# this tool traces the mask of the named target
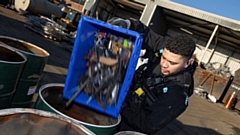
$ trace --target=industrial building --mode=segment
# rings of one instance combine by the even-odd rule
[[[213,62],[218,62],[229,67],[233,75],[236,70],[240,67],[240,54],[239,47],[240,39],[239,41],[240,32],[240,21],[235,20],[211,13],[197,9],[174,2],[167,0],[134,0],[130,1],[126,0],[112,0],[111,4],[108,0],[104,0],[106,1],[106,3],[100,2],[101,5],[98,6],[99,13],[104,13],[99,15],[104,21],[107,17],[103,16],[107,13],[111,16],[116,16],[124,18],[133,18],[141,20],[145,24],[153,29],[157,33],[164,35],[171,35],[177,33],[187,33],[192,35],[197,43],[197,47],[196,51],[197,57],[200,61],[204,63]],[[112,1],[115,5],[114,10],[111,10]]]
[[[227,101],[227,97],[235,91],[239,95],[239,91],[240,87],[239,80],[240,54],[239,48],[240,40],[239,41],[240,33],[240,22],[237,20],[216,14],[181,4],[180,3],[168,0],[131,0],[133,1],[125,0],[105,0],[105,2],[100,2],[96,10],[100,13],[98,17],[104,21],[114,16],[127,19],[131,18],[138,19],[146,25],[153,29],[157,33],[166,36],[182,33],[189,34],[194,38],[197,46],[195,52],[196,59],[200,65],[216,64],[220,67],[224,68],[220,70],[218,69],[212,72],[209,72],[200,68],[197,69],[194,77],[196,89],[200,88],[205,90],[208,93],[214,96],[214,101],[226,103]],[[221,72],[225,72],[226,70],[231,75],[224,76],[218,74]],[[240,103],[237,103],[235,107],[240,110]]]

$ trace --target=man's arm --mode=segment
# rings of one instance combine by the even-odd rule
[[[156,33],[148,27],[141,22],[142,21],[132,19],[128,20],[125,20],[121,18],[115,17],[114,17],[110,19],[109,18],[108,23],[109,23],[117,26],[126,28],[127,24],[128,24],[127,21],[130,21],[130,27],[129,29],[137,32],[141,34],[143,34],[143,40],[142,49],[146,49],[146,53],[145,56],[148,57],[150,56],[151,58],[151,54],[152,54],[159,50],[163,48],[163,43],[165,38],[162,36]]]
[[[153,51],[153,53],[157,51],[158,50],[163,48],[163,43],[165,38],[162,36],[156,33],[148,27],[141,22],[142,21],[136,20],[129,20],[131,21],[130,30],[133,30],[138,32],[142,34],[143,34],[143,42],[142,49],[146,49],[148,51]]]

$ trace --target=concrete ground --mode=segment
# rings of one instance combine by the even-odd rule
[[[157,134],[164,135],[240,135],[240,116],[237,110],[229,110],[225,108],[223,104],[219,103],[214,103],[197,95],[193,95],[190,99],[190,104],[187,110],[179,117],[166,128]],[[44,72],[42,78],[38,84],[38,88],[45,84],[52,83],[65,83],[65,79],[67,74],[67,70],[70,60],[71,52],[58,42],[47,39],[23,26],[26,21],[26,17],[20,15],[15,11],[7,9],[0,5],[0,35],[8,36],[20,39],[34,44],[44,49],[50,53],[49,59],[44,69]],[[38,96],[36,93],[35,98]]]

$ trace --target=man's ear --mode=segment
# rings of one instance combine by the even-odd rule
[[[186,63],[184,67],[185,68],[186,68],[191,64],[192,65],[194,61],[193,57],[192,59],[191,57]]]

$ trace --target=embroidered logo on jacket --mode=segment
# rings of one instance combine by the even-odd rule
[[[168,89],[169,88],[165,87],[163,89],[163,93],[167,93]]]

